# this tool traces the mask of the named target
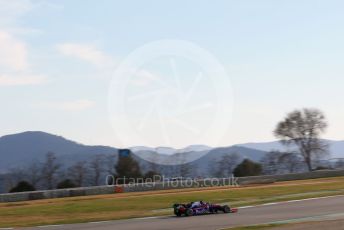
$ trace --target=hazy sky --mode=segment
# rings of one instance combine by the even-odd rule
[[[29,130],[38,130],[53,133],[87,144],[102,144],[116,146],[141,145],[170,145],[178,148],[190,144],[215,144],[202,136],[205,132],[218,139],[218,145],[229,145],[237,143],[267,141],[274,139],[272,132],[276,123],[284,117],[286,113],[296,108],[315,107],[324,110],[330,125],[324,137],[331,139],[344,139],[344,109],[343,105],[344,91],[344,2],[340,0],[306,1],[299,0],[277,1],[250,0],[224,1],[157,1],[77,1],[30,1],[0,0],[0,103],[1,107],[0,136]],[[125,81],[128,76],[117,76],[115,72],[130,54],[140,55],[134,50],[161,39],[180,40],[191,46],[171,46],[165,43],[152,53],[172,49],[187,51],[189,47],[197,48],[217,61],[226,71],[228,82],[224,84],[203,65],[196,60],[170,55],[149,58],[150,49],[139,60],[144,59],[139,71],[132,74],[133,79]],[[211,122],[225,123],[231,121],[229,127],[209,126]],[[227,102],[229,110],[222,114],[217,105],[226,106]],[[122,106],[119,111],[112,111],[112,106]],[[128,68],[134,68],[131,61]]]

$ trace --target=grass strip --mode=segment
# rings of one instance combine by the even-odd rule
[[[8,203],[0,203],[0,227],[22,227],[42,225],[63,224],[97,221],[125,219],[138,217],[155,216],[171,214],[170,208],[173,203],[180,203],[189,202],[195,200],[202,200],[214,203],[228,203],[237,206],[242,206],[260,204],[272,202],[309,198],[333,195],[344,195],[344,177],[339,177],[335,178],[328,178],[309,180],[277,183],[270,185],[236,188],[228,187],[201,189],[193,189],[161,191],[121,194],[102,195],[94,196],[65,198],[22,202]],[[156,210],[164,210],[161,212],[156,212]]]

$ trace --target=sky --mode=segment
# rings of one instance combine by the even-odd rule
[[[162,1],[155,0],[103,1],[78,0],[68,1],[0,0],[0,135],[36,130],[57,134],[84,144],[124,147],[141,145],[183,147],[196,144],[224,146],[240,143],[276,140],[272,133],[276,125],[289,111],[306,107],[317,108],[325,113],[330,126],[323,138],[343,140],[344,116],[343,98],[344,74],[344,2],[339,0],[302,0],[276,1],[272,0]]]

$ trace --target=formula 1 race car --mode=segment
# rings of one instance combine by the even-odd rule
[[[174,204],[173,206],[174,210],[174,214],[179,217],[183,215],[186,216],[190,216],[206,214],[217,214],[219,211],[225,213],[235,213],[239,210],[236,208],[231,208],[227,205],[222,205],[206,203],[207,202],[196,202],[199,203],[195,205],[195,201],[187,204]]]

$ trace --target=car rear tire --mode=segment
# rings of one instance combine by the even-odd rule
[[[228,205],[224,205],[223,208],[223,212],[226,213],[230,213],[231,211],[230,207]]]
[[[191,209],[187,209],[185,212],[185,216],[192,216],[193,214],[193,210]]]

